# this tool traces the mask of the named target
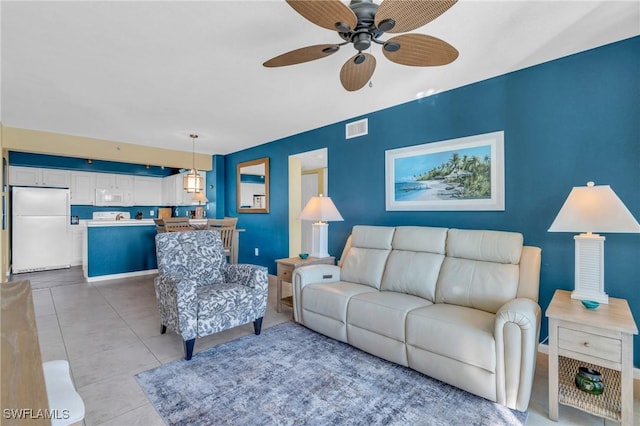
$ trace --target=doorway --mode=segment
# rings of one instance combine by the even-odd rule
[[[293,257],[301,253],[309,253],[311,249],[311,221],[303,221],[299,219],[300,213],[310,198],[319,194],[328,195],[328,176],[327,147],[316,150],[310,151],[289,156],[289,256]]]

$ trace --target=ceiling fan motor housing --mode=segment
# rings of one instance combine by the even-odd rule
[[[349,6],[357,17],[357,23],[356,28],[348,32],[340,32],[342,23],[336,23],[339,34],[344,40],[352,42],[356,50],[361,51],[368,49],[371,45],[371,41],[379,37],[383,32],[376,28],[375,23],[375,15],[379,6],[370,0],[352,0]]]

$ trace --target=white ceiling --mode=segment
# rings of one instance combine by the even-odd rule
[[[2,80],[0,117],[3,125],[188,151],[192,150],[188,133],[199,132],[196,152],[226,154],[440,92],[640,34],[640,1],[460,1],[442,16],[416,31],[446,40],[460,51],[459,59],[447,66],[428,68],[407,67],[387,61],[376,44],[370,51],[378,60],[371,86],[356,92],[345,92],[339,81],[340,66],[356,52],[348,45],[330,57],[294,66],[267,69],[261,65],[265,60],[290,50],[316,44],[341,42],[337,34],[310,23],[283,1],[41,1],[1,1]]]

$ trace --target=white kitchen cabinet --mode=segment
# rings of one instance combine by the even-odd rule
[[[175,206],[175,192],[174,188],[175,188],[174,180],[172,176],[168,176],[162,179],[162,185],[161,183],[162,191],[162,206]]]
[[[15,166],[10,166],[10,184],[20,186],[38,186],[45,187],[68,188],[70,187],[70,172],[66,170],[48,169],[42,168]]]
[[[71,262],[71,266],[77,266],[83,264],[83,247],[85,235],[87,231],[86,226],[76,225],[71,226],[72,232],[72,245]]]
[[[71,172],[71,195],[70,200],[72,205],[94,205],[95,203],[96,174],[91,172],[75,172]]]
[[[179,206],[196,205],[199,203],[193,201],[194,193],[189,193],[184,190],[183,181],[184,173],[169,176],[163,179],[163,205],[168,206]],[[204,188],[206,188],[206,173],[198,171],[203,180],[204,184]]]
[[[10,166],[10,185],[34,186],[38,186],[41,179],[41,173],[40,169],[36,168],[15,166]]]
[[[134,176],[130,175],[119,174],[105,173],[96,173],[96,189],[107,189],[130,190],[134,190]]]
[[[162,186],[163,182],[162,178],[138,176],[135,176],[134,181],[134,205],[143,206],[158,206],[163,204],[162,191],[163,193]]]

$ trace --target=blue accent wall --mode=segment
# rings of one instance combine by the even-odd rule
[[[215,218],[223,218],[225,214],[225,157],[220,155],[213,155],[213,169],[210,173],[211,175],[207,174],[207,182],[213,182],[214,187],[213,190],[213,199],[209,201],[214,203]]]
[[[239,217],[238,226],[247,230],[241,234],[239,260],[266,266],[275,274],[275,259],[288,257],[288,155],[328,147],[328,192],[345,220],[329,225],[329,252],[339,257],[351,228],[357,224],[384,225],[419,225],[523,232],[526,244],[542,247],[540,303],[544,313],[556,289],[572,290],[574,285],[574,242],[572,233],[552,233],[546,232],[573,186],[583,186],[588,181],[610,185],[636,218],[640,218],[640,36],[369,114],[369,135],[345,141],[344,124],[361,116],[228,155],[225,164],[225,189],[226,215]],[[385,212],[385,150],[491,132],[505,131],[505,212]],[[628,299],[636,321],[640,323],[640,234],[605,234],[605,288],[610,296]],[[266,156],[270,158],[270,214],[238,214],[236,207],[236,164]],[[634,338],[634,365],[640,368],[640,338]],[[548,335],[547,319],[542,317],[541,341]],[[365,95],[376,97],[375,89],[364,88]],[[429,86],[429,70],[424,71],[425,87]],[[254,247],[260,248],[260,256],[254,256]]]

